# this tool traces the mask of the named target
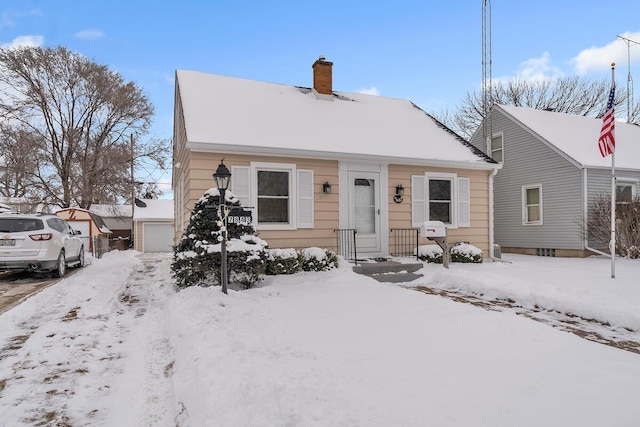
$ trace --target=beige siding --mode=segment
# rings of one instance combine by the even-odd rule
[[[198,199],[210,188],[214,187],[213,174],[222,157],[229,170],[234,166],[249,166],[251,162],[292,163],[299,169],[314,170],[314,229],[284,230],[259,230],[260,237],[266,240],[271,248],[290,247],[298,249],[315,246],[336,250],[336,237],[333,230],[338,228],[338,196],[339,192],[338,177],[338,161],[277,157],[253,156],[217,153],[191,152],[187,162],[189,166],[188,173],[191,180],[185,180],[183,191],[186,214],[183,222],[176,230],[176,238],[179,239],[188,222],[190,213]],[[322,190],[323,183],[328,181],[332,186],[332,194],[324,194]]]
[[[427,168],[415,166],[397,165],[389,165],[389,190],[389,228],[411,228],[411,197],[412,193],[411,182],[411,175],[423,175],[427,172],[455,173],[459,178],[470,178],[471,226],[447,230],[449,244],[459,242],[467,242],[481,249],[484,253],[488,255],[489,243],[489,179],[490,171],[482,170],[473,170],[442,168]],[[404,199],[402,203],[394,203],[395,186],[400,184],[404,187]],[[433,243],[421,237],[420,244],[426,244]]]

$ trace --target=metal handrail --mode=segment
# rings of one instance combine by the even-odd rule
[[[390,253],[392,256],[407,257],[415,256],[418,260],[419,233],[419,228],[397,228],[395,229],[390,229]]]
[[[354,261],[357,266],[357,252],[356,237],[357,229],[335,229],[333,230],[337,235],[337,253],[345,259]]]

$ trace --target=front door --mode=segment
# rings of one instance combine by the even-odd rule
[[[349,228],[357,229],[356,238],[357,249],[359,254],[374,253],[380,252],[380,181],[380,173],[376,172],[359,172],[351,171],[348,174],[349,186]]]

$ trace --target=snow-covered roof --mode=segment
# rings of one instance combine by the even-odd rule
[[[136,205],[134,209],[133,220],[135,221],[152,220],[173,220],[174,216],[174,203],[173,199],[140,199],[147,206],[143,207]]]
[[[131,217],[132,215],[131,205],[121,205],[99,204],[94,204],[89,208],[90,212],[94,213],[103,217],[103,218],[120,217]]]
[[[352,93],[334,92],[333,96],[319,95],[311,89],[184,70],[177,70],[176,77],[184,114],[187,142],[191,147],[207,148],[232,152],[265,153],[305,157],[373,159],[399,163],[460,163],[479,168],[493,168],[498,167],[456,135],[408,100]]]
[[[603,158],[600,154],[598,147],[598,140],[602,125],[602,119],[574,115],[533,109],[532,108],[500,105],[496,106],[583,166],[611,168],[611,156]],[[616,121],[615,126],[615,137],[616,141],[615,162],[616,168],[631,169],[640,169],[640,126]]]

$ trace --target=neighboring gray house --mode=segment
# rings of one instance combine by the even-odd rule
[[[598,195],[611,192],[611,156],[602,159],[597,144],[602,123],[599,119],[513,106],[495,105],[488,117],[472,137],[470,142],[504,165],[494,179],[494,213],[495,243],[501,246],[501,251],[550,256],[586,256],[593,254],[592,249],[609,251],[595,242],[587,240],[585,231],[589,206]],[[615,156],[617,192],[620,203],[637,194],[640,189],[640,126],[616,122],[616,149]]]

